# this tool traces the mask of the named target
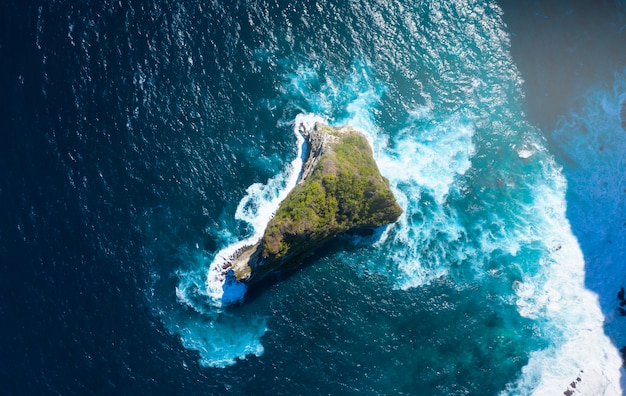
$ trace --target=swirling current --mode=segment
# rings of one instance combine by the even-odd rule
[[[626,249],[625,153],[626,60],[602,47],[586,59],[584,41],[626,44],[626,4],[622,2],[535,2],[522,8],[518,3],[474,0],[226,1],[53,1],[4,4],[0,51],[5,102],[2,108],[1,252],[2,269],[0,383],[7,394],[229,394],[540,394],[622,394],[623,371],[620,350],[626,343],[617,294],[624,285]],[[302,155],[298,124],[316,121],[356,127],[368,137],[378,164],[404,211],[399,221],[369,239],[344,238],[307,260],[301,270],[285,275],[246,296],[244,305],[223,306],[222,281],[214,266],[243,244],[256,238],[297,179]],[[556,53],[573,62],[554,72],[536,59],[550,59]],[[586,34],[566,43],[545,21],[565,32],[574,25]],[[540,43],[530,32],[543,32],[553,44]],[[570,84],[560,74],[578,79]]]

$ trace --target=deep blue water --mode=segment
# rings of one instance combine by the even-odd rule
[[[626,91],[626,3],[622,2],[512,2],[450,1],[206,2],[193,0],[182,2],[6,2],[0,5],[0,205],[0,387],[5,394],[357,394],[560,394],[569,389],[581,394],[622,394],[620,349],[626,342],[617,293],[625,281],[626,235],[626,135],[619,116]],[[221,307],[221,286],[210,274],[220,257],[262,232],[268,217],[298,176],[299,143],[295,119],[354,125],[368,135],[380,168],[405,211],[401,219],[382,234],[364,241],[343,239],[310,259],[302,269],[250,291],[243,306]]]

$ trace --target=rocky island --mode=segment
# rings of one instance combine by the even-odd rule
[[[350,233],[366,235],[371,234],[374,229],[396,221],[403,212],[389,187],[389,181],[381,175],[374,160],[372,150],[365,136],[351,127],[333,127],[317,123],[308,130],[302,125],[300,131],[305,138],[306,146],[303,167],[297,184],[280,205],[277,211],[268,224],[261,240],[257,243],[239,250],[224,269],[227,273],[225,281],[233,286],[240,283],[251,284],[257,282],[274,271],[295,268],[301,264],[304,258],[333,238],[341,234]]]

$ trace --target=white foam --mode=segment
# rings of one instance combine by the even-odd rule
[[[514,293],[511,302],[522,316],[534,320],[542,338],[550,343],[544,349],[532,352],[517,381],[508,385],[502,393],[550,395],[562,394],[575,381],[578,394],[620,394],[619,377],[621,362],[618,352],[604,333],[604,319],[596,296],[585,288],[584,258],[567,220],[565,195],[566,183],[560,169],[550,157],[545,157],[545,149],[537,142],[525,142],[515,148],[519,162],[543,164],[544,174],[532,178],[516,177],[512,183],[529,183],[525,191],[532,191],[532,202],[504,213],[492,213],[482,227],[485,231],[474,248],[463,239],[468,233],[461,224],[456,209],[447,204],[448,196],[460,188],[459,180],[471,167],[471,160],[475,154],[473,121],[463,118],[461,113],[435,116],[433,105],[416,107],[411,113],[405,127],[390,141],[376,124],[373,110],[384,89],[368,83],[367,72],[341,88],[353,99],[347,104],[348,114],[337,123],[349,123],[366,134],[374,149],[374,154],[382,174],[387,177],[404,212],[399,221],[382,235],[386,254],[363,264],[371,270],[389,276],[402,288],[416,287],[448,273],[453,263],[472,263],[478,266],[497,250],[519,258],[518,268],[521,278],[512,285]],[[526,263],[520,255],[527,248],[539,249],[538,260]],[[498,215],[513,216],[515,223],[510,225],[511,218],[499,219]],[[618,112],[613,104],[612,113]],[[489,227],[496,227],[492,234]],[[603,197],[607,192],[599,191]]]
[[[200,262],[188,271],[178,270],[179,283],[176,289],[177,302],[198,313],[190,316],[173,314],[166,324],[171,332],[179,334],[181,341],[186,348],[198,351],[201,357],[200,362],[204,366],[223,367],[237,363],[237,359],[243,359],[250,354],[259,356],[264,352],[260,339],[267,330],[264,318],[259,316],[248,316],[244,314],[232,314],[221,309],[225,276],[224,268],[230,259],[243,247],[254,244],[261,238],[267,224],[282,201],[296,184],[302,165],[302,154],[304,139],[299,132],[300,124],[310,129],[316,121],[324,121],[321,117],[309,114],[301,114],[296,117],[293,131],[297,139],[297,154],[283,172],[268,180],[266,184],[257,183],[250,186],[237,207],[235,218],[251,225],[253,233],[250,237],[227,245],[216,254],[209,266],[209,271],[200,273],[207,265],[201,257],[194,257]],[[241,297],[241,290],[235,286],[235,291],[232,287],[226,297],[233,301]]]
[[[563,394],[568,388],[584,395],[621,395],[619,380],[621,360],[618,352],[604,332],[604,319],[596,295],[585,288],[584,258],[577,241],[573,234],[566,216],[566,203],[565,198],[566,182],[558,167],[546,159],[544,179],[539,179],[533,189],[535,200],[524,209],[523,216],[533,219],[533,227],[528,229],[527,234],[515,236],[529,243],[541,243],[553,249],[545,249],[548,254],[541,257],[538,270],[524,273],[523,279],[513,285],[517,297],[515,302],[521,315],[537,321],[543,334],[551,342],[547,348],[532,353],[517,382],[509,385],[504,393],[547,395]],[[577,385],[573,388],[569,385],[573,382]]]
[[[166,304],[159,309],[158,313],[167,329],[173,334],[179,335],[182,345],[189,349],[196,350],[200,356],[200,363],[205,366],[216,367],[224,367],[235,364],[238,359],[242,359],[251,354],[259,356],[264,352],[260,339],[267,330],[266,318],[257,314],[245,312],[234,312],[223,311],[210,303],[205,286],[207,259],[199,249],[181,253],[190,264],[187,269],[179,269],[176,273],[178,284],[176,288],[176,301],[185,308],[181,310],[179,305]]]
[[[229,260],[242,248],[255,244],[260,240],[264,232],[265,228],[282,201],[296,184],[303,164],[302,154],[304,139],[300,132],[300,124],[311,129],[316,122],[325,122],[322,117],[311,114],[298,114],[295,120],[293,131],[297,139],[297,154],[285,170],[274,177],[268,180],[266,184],[256,183],[248,187],[245,196],[240,200],[234,217],[238,220],[244,221],[251,225],[253,230],[253,235],[246,239],[237,241],[225,247],[218,252],[209,267],[206,279],[206,286],[207,294],[216,306],[221,306],[221,298],[223,294],[223,286],[225,278],[224,268],[228,265]]]
[[[369,91],[350,104],[351,115],[346,121],[365,132],[373,143],[381,173],[389,178],[397,198],[405,212],[394,228],[383,235],[386,245],[387,258],[394,262],[396,268],[389,273],[402,288],[416,287],[448,273],[451,262],[463,262],[468,256],[477,259],[498,249],[515,256],[526,246],[537,243],[553,248],[552,252],[539,263],[540,271],[521,269],[524,277],[514,285],[516,296],[515,303],[521,315],[536,321],[551,343],[546,349],[533,352],[518,381],[503,392],[544,395],[561,394],[575,381],[579,394],[619,394],[619,383],[609,369],[619,372],[621,361],[617,352],[603,332],[603,318],[595,295],[584,288],[584,262],[576,240],[569,228],[565,214],[565,181],[554,163],[546,168],[552,173],[544,175],[546,184],[534,186],[535,200],[519,217],[513,229],[503,223],[499,237],[483,235],[481,252],[475,252],[469,246],[455,252],[425,255],[423,249],[427,242],[441,243],[439,252],[445,251],[447,244],[460,240],[466,231],[460,224],[455,210],[445,205],[451,189],[459,187],[456,182],[470,168],[475,149],[473,143],[474,126],[457,115],[441,120],[434,119],[431,108],[417,108],[408,125],[393,142],[391,149],[372,119],[371,104],[376,95]],[[519,159],[529,159],[542,148],[529,144],[517,149]],[[427,213],[417,204],[425,194],[432,196],[435,202]],[[378,266],[377,272],[390,271],[388,266]],[[415,216],[428,218],[428,222],[414,221]]]
[[[468,246],[446,254],[425,253],[423,247],[434,241],[436,252],[446,251],[449,244],[456,243],[466,232],[460,225],[455,210],[444,204],[451,189],[459,187],[455,183],[471,166],[471,159],[475,152],[473,140],[474,128],[471,120],[466,120],[458,113],[439,119],[435,117],[432,105],[416,106],[408,115],[405,127],[391,141],[386,132],[380,130],[375,120],[375,109],[386,89],[381,83],[375,84],[370,75],[371,71],[367,65],[357,68],[345,84],[331,84],[341,86],[345,96],[352,98],[346,105],[347,115],[337,120],[336,125],[348,124],[363,133],[372,145],[375,159],[382,175],[390,181],[390,187],[404,212],[399,221],[384,231],[375,247],[387,242],[385,260],[373,259],[363,263],[369,271],[388,275],[399,288],[416,287],[448,273],[451,261],[460,262],[468,256],[472,248]],[[435,204],[427,207],[420,204],[425,194],[435,199]],[[429,222],[416,220],[428,216]]]
[[[173,327],[172,331],[178,333],[182,343],[185,348],[198,351],[200,355],[200,363],[204,366],[221,368],[235,364],[238,359],[244,359],[248,355],[261,356],[265,350],[259,340],[267,330],[265,319],[259,316],[227,315],[223,313],[218,316],[210,316],[185,318],[179,317],[167,324]]]
[[[578,378],[574,394],[591,395],[621,395],[620,377],[626,377],[616,346],[626,345],[625,320],[617,314],[617,292],[625,283],[624,258],[626,254],[626,230],[623,224],[626,217],[625,191],[626,187],[626,168],[624,153],[626,149],[626,137],[619,120],[619,105],[626,88],[626,74],[617,77],[613,92],[597,92],[588,97],[588,101],[581,110],[563,118],[553,135],[555,143],[563,154],[569,185],[568,215],[581,243],[574,237],[565,213],[565,180],[551,193],[545,189],[537,193],[550,201],[542,208],[543,223],[554,230],[543,230],[542,235],[563,236],[558,243],[563,248],[552,253],[542,272],[531,278],[527,278],[517,287],[519,312],[528,317],[545,317],[552,325],[555,343],[545,350],[534,352],[518,384],[511,388],[521,393],[560,394],[565,391],[563,383]],[[561,297],[555,302],[547,292],[557,290]],[[586,287],[599,292],[599,296],[589,291]],[[605,307],[606,317],[601,311],[600,306]]]
[[[404,211],[403,215],[393,229],[392,241],[393,253],[391,257],[395,263],[399,272],[395,274],[397,285],[402,288],[416,287],[448,273],[451,263],[460,262],[470,253],[471,247],[465,246],[452,251],[449,246],[459,240],[466,232],[460,224],[456,210],[445,203],[451,189],[458,188],[457,181],[470,168],[475,149],[472,139],[474,131],[472,124],[464,120],[457,113],[444,119],[436,119],[430,108],[422,108],[415,111],[409,119],[406,127],[393,139],[393,145],[379,161],[381,172],[388,177],[395,194]],[[431,204],[426,203],[431,199],[435,201]],[[421,221],[425,218],[429,218],[427,222]],[[430,246],[430,250],[423,248]]]
[[[406,128],[389,144],[372,119],[371,104],[375,96],[369,91],[350,104],[351,114],[347,121],[366,132],[373,143],[381,173],[389,178],[397,198],[405,212],[393,229],[385,232],[387,258],[395,264],[395,269],[375,262],[373,270],[395,277],[401,288],[415,287],[448,273],[451,262],[462,262],[468,258],[479,262],[497,249],[514,257],[521,253],[523,247],[541,246],[542,252],[538,263],[532,263],[532,268],[519,267],[522,278],[513,285],[515,293],[514,303],[522,316],[536,321],[539,330],[550,343],[546,348],[532,353],[517,382],[510,384],[503,393],[548,395],[564,393],[575,382],[577,395],[621,394],[619,379],[621,359],[615,347],[604,333],[604,318],[596,295],[585,288],[584,258],[566,216],[566,182],[559,167],[549,157],[540,159],[544,166],[544,176],[529,182],[534,200],[517,213],[506,213],[517,217],[514,227],[503,221],[498,235],[483,233],[480,252],[466,246],[456,251],[445,251],[448,244],[461,241],[465,232],[454,209],[446,206],[446,200],[452,188],[458,188],[457,180],[470,168],[475,149],[473,143],[473,126],[458,115],[438,120],[433,117],[432,107],[417,108]],[[516,149],[519,159],[526,160],[545,151],[538,143],[527,143]],[[625,174],[622,161],[612,165],[619,191]],[[427,242],[438,244],[439,254],[425,254],[423,249]],[[427,193],[436,203],[427,208],[417,205]],[[595,191],[606,199],[606,191]],[[624,153],[626,149],[617,148],[615,153]],[[428,217],[427,224],[416,219]]]
[[[523,159],[527,159],[531,157],[534,153],[534,151],[532,148],[528,147],[519,148],[517,152],[519,157]]]
[[[432,115],[429,119],[430,125],[418,127],[414,123],[420,120],[409,120],[409,125],[403,130],[395,140],[395,152],[390,161],[383,161],[381,168],[390,168],[389,173],[396,183],[405,182],[414,182],[432,195],[437,203],[443,204],[458,176],[463,175],[471,167],[471,159],[475,151],[475,147],[472,140],[474,129],[471,123],[462,121],[458,114],[454,114],[444,119],[435,119]]]

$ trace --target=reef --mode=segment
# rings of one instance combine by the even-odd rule
[[[373,156],[372,148],[364,135],[349,126],[334,127],[317,123],[308,130],[301,124],[300,131],[305,138],[306,146],[303,167],[297,184],[282,202],[267,226],[263,236],[257,244],[241,248],[229,262],[227,270],[232,272],[236,281],[249,285],[257,282],[274,272],[289,269],[294,269],[301,265],[304,259],[339,235],[350,234],[368,235],[378,228],[397,221],[402,212],[389,186],[389,181],[381,175]]]

